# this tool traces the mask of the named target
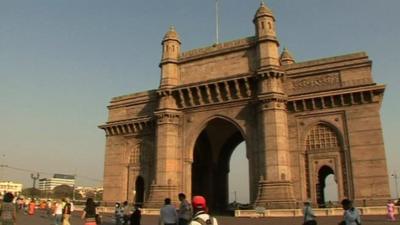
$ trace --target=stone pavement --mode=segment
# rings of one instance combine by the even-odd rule
[[[298,217],[290,218],[245,218],[223,217],[217,217],[220,225],[301,225],[302,218]],[[53,225],[54,221],[53,217],[47,218],[44,212],[38,211],[37,215],[31,216],[25,215],[21,213],[18,213],[18,218],[17,225]],[[362,218],[363,225],[390,225],[398,224],[400,221],[392,222],[388,222],[384,216],[366,216]],[[319,225],[337,225],[341,218],[342,217],[318,217],[317,220]],[[142,221],[142,225],[158,225],[158,217],[154,216],[143,216]],[[71,221],[71,225],[82,225],[84,224],[80,217],[80,213],[76,212],[72,217]],[[111,215],[103,215],[104,221],[103,225],[114,225]]]

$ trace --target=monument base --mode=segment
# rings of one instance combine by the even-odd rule
[[[292,183],[288,181],[276,181],[272,182],[266,181],[259,181],[259,193],[255,205],[257,207],[263,207],[267,209],[288,209],[297,208],[296,200],[295,200],[294,196]]]
[[[144,207],[149,208],[160,208],[164,205],[164,201],[166,198],[170,198],[172,202],[175,202],[177,198],[178,193],[177,192],[177,188],[176,186],[166,185],[157,185],[153,184],[150,188],[149,197],[144,203]]]

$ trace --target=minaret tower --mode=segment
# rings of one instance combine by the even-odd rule
[[[289,146],[287,114],[287,96],[284,89],[284,80],[285,74],[281,67],[279,53],[279,43],[276,36],[275,22],[275,18],[271,10],[262,2],[253,20],[256,29],[256,33],[258,64],[258,68],[256,74],[258,90],[257,96],[259,105],[258,117],[259,123],[259,150],[262,154],[258,169],[260,177],[258,184],[258,195],[255,204],[269,208],[291,208],[295,206],[295,202],[291,174]]]
[[[258,41],[258,47],[257,52],[260,60],[259,63],[259,68],[279,66],[279,43],[276,36],[275,22],[275,18],[271,10],[262,2],[258,10],[257,11],[253,21],[255,25],[256,31],[256,37]]]
[[[162,58],[160,63],[161,73],[161,77],[160,88],[170,88],[178,85],[179,81],[179,72],[177,62],[178,64],[178,60],[180,53],[180,47],[181,43],[178,34],[172,25],[169,30],[165,35],[162,42],[163,49],[162,54]]]
[[[162,58],[160,63],[161,73],[161,78],[160,87],[157,91],[157,95],[159,103],[158,107],[154,114],[156,130],[155,144],[156,170],[155,180],[153,180],[150,189],[149,197],[146,202],[145,207],[158,208],[163,205],[163,198],[170,197],[173,201],[177,201],[179,181],[180,174],[179,167],[180,163],[179,154],[180,152],[179,135],[181,125],[182,115],[177,107],[175,99],[172,95],[172,89],[179,84],[179,72],[178,63],[180,52],[180,42],[178,34],[172,25],[169,30],[165,35],[162,42],[163,49],[162,54]]]

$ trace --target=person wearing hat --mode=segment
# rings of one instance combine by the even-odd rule
[[[315,219],[316,217],[312,209],[311,205],[311,201],[307,200],[309,201],[304,202],[304,210],[303,208],[304,221],[303,225],[317,225],[317,223]]]
[[[344,210],[345,210],[344,213],[343,218],[345,219],[338,225],[361,225],[361,222],[360,213],[357,209],[353,207],[353,205],[352,201],[348,199],[344,199],[341,203]]]
[[[189,225],[218,225],[217,219],[213,217],[208,214],[207,211],[206,201],[204,197],[202,196],[194,196],[192,200],[193,212],[194,214],[192,219]]]

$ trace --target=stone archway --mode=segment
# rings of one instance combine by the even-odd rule
[[[334,170],[338,183],[339,197],[347,197],[359,202],[365,199],[373,205],[385,202],[389,195],[389,189],[385,153],[380,116],[380,109],[385,86],[374,83],[371,71],[371,61],[365,53],[359,53],[296,63],[289,51],[284,50],[280,57],[279,44],[275,30],[275,18],[270,10],[263,3],[254,16],[255,35],[207,47],[181,52],[181,41],[176,30],[172,28],[166,33],[162,41],[161,69],[160,86],[155,89],[113,98],[108,106],[109,114],[108,121],[99,127],[106,132],[106,146],[104,170],[104,201],[108,203],[129,199],[134,188],[133,177],[139,174],[146,178],[145,207],[160,208],[166,196],[177,202],[177,194],[184,191],[190,197],[193,181],[193,194],[204,192],[213,208],[223,208],[227,201],[227,184],[228,162],[235,145],[246,139],[249,164],[251,202],[255,205],[270,208],[294,208],[297,202],[310,198],[315,203],[319,168],[326,164]],[[130,143],[149,143],[135,149],[131,162],[126,155],[132,147]],[[225,119],[213,119],[203,127],[199,126],[209,117],[224,114]],[[327,121],[310,128],[306,128],[319,121]]]
[[[239,129],[232,123],[227,120],[220,118],[216,118],[209,121],[198,137],[195,144],[193,153],[192,176],[192,195],[202,195],[206,197],[210,209],[220,212],[226,210],[229,202],[229,164],[231,156],[236,147],[242,142],[246,140],[245,139]]]

